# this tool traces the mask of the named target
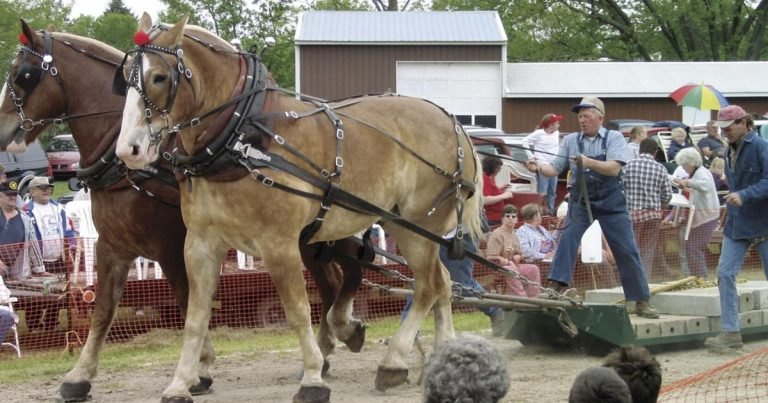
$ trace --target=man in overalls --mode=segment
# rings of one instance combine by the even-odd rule
[[[590,225],[586,206],[587,200],[594,218],[599,221],[616,261],[626,301],[636,301],[635,312],[638,316],[649,318],[659,318],[659,312],[649,304],[650,292],[632,230],[632,223],[628,211],[622,183],[619,176],[628,156],[625,139],[620,132],[608,130],[602,127],[605,111],[603,102],[595,97],[586,97],[571,110],[578,115],[580,131],[566,136],[560,144],[558,155],[551,164],[541,163],[531,159],[527,164],[528,170],[548,176],[556,176],[568,167],[574,173],[567,220],[552,263],[548,286],[565,295],[574,294],[569,287],[572,283],[574,267],[582,235]],[[580,186],[575,185],[579,176],[579,161],[583,166],[583,176],[586,186],[586,196]]]

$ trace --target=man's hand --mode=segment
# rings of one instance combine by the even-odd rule
[[[576,155],[578,156],[574,157],[574,161],[578,164],[579,160],[581,160],[584,169],[590,169],[592,168],[592,164],[595,160],[584,155]]]
[[[526,162],[526,168],[531,172],[538,172],[539,170],[539,166],[538,161],[534,160],[536,159],[531,159]]]
[[[741,207],[743,203],[739,193],[728,193],[725,197],[724,199],[726,203],[737,207]]]

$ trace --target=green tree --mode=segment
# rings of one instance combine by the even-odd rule
[[[131,17],[136,18],[126,6],[122,0],[111,0],[109,5],[104,14],[112,13],[119,14],[123,14],[133,16]]]
[[[343,11],[370,11],[371,8],[368,2],[364,0],[318,0],[309,5],[309,9],[314,10]]]
[[[93,28],[93,33],[92,37],[95,39],[111,45],[118,49],[127,50],[134,48],[133,38],[138,26],[137,19],[130,14],[114,13],[105,13],[96,19]]]

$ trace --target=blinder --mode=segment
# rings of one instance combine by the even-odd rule
[[[36,88],[40,81],[42,73],[42,69],[38,66],[36,66],[24,60],[19,68],[14,78],[13,83],[24,91],[25,94],[29,94]]]

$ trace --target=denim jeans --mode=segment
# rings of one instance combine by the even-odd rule
[[[7,333],[13,325],[14,321],[13,316],[10,311],[4,310],[0,310],[0,342],[4,341]]]
[[[735,240],[728,237],[724,236],[717,270],[718,286],[720,296],[721,314],[721,330],[725,332],[734,332],[740,330],[739,306],[739,299],[735,282],[737,274],[740,272],[746,253],[751,243],[751,240]],[[763,269],[768,280],[768,239],[756,244],[756,249],[761,258]]]
[[[440,244],[439,252],[440,260],[445,266],[449,273],[451,281],[459,283],[468,288],[484,292],[484,288],[477,282],[473,276],[473,271],[474,267],[473,262],[469,257],[461,260],[453,260],[448,258],[448,248]],[[477,309],[492,318],[501,308],[495,307],[478,307]],[[465,250],[471,252],[476,252],[476,247],[469,236],[464,236],[464,243]],[[409,296],[401,313],[401,323],[412,305],[413,296]],[[462,293],[466,296],[472,296],[468,290]]]
[[[553,216],[556,215],[555,205],[556,193],[556,189],[558,178],[557,176],[553,177],[549,177],[539,173],[537,175],[537,193],[546,195],[545,198],[547,211],[541,211],[542,215],[548,214]]]

